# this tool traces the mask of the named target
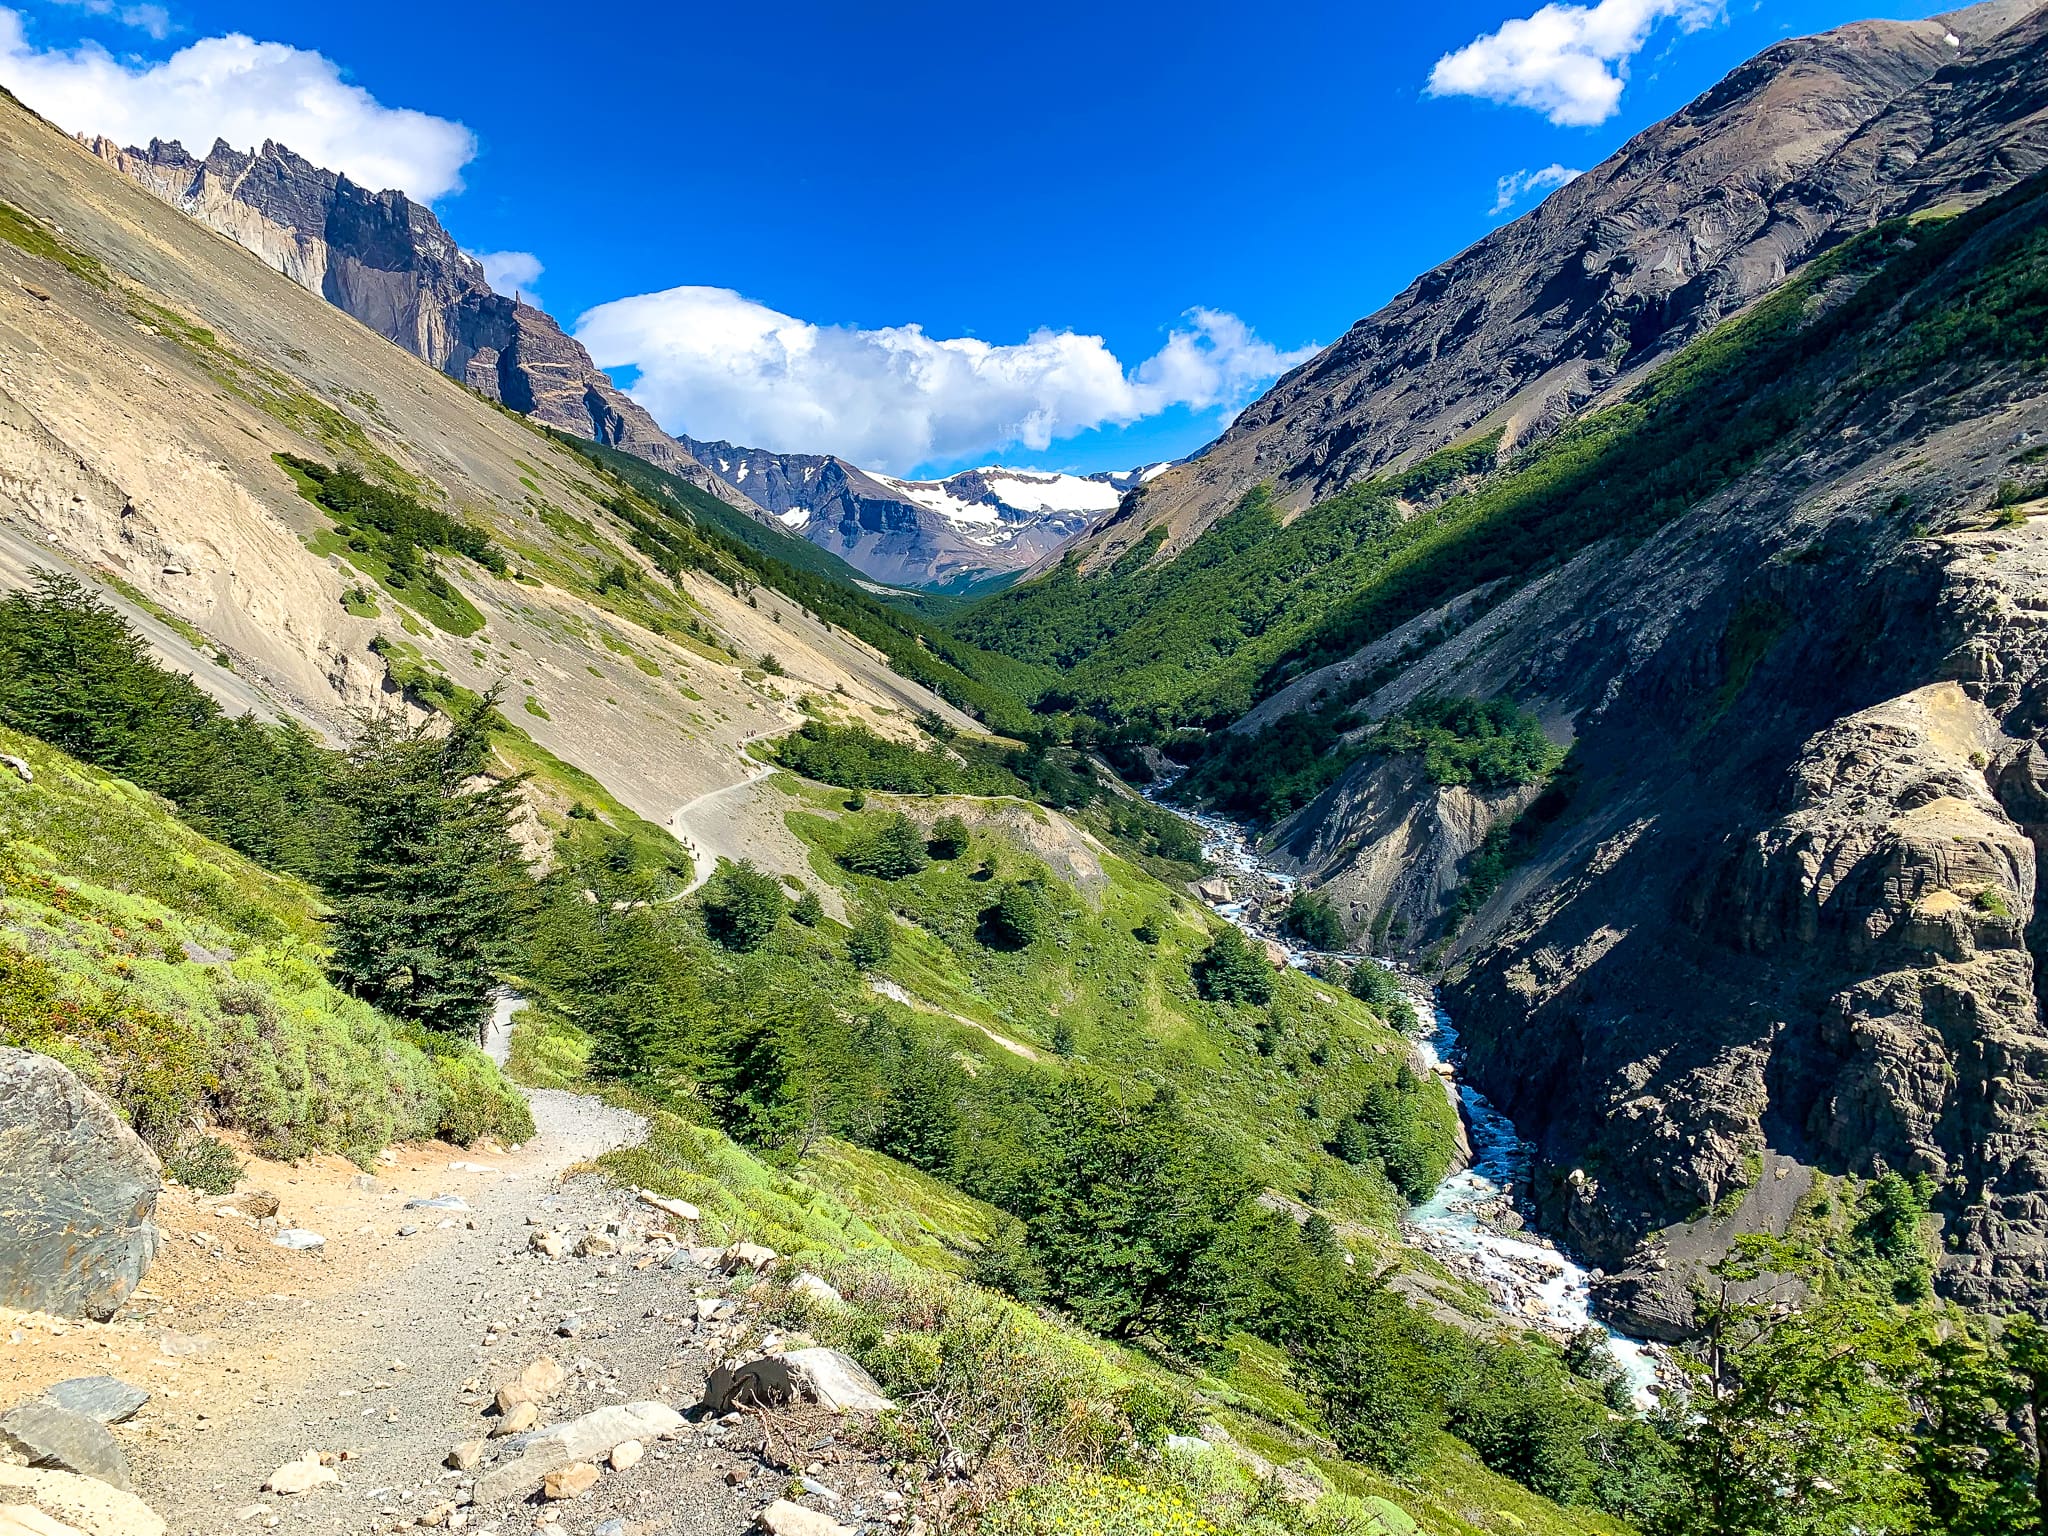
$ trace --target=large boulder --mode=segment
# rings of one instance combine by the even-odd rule
[[[153,1218],[162,1178],[158,1160],[109,1103],[56,1060],[28,1051],[0,1047],[0,1305],[70,1317],[108,1318],[119,1308],[147,1270],[160,1240]]]
[[[95,1478],[125,1491],[129,1486],[129,1467],[123,1450],[101,1420],[45,1401],[31,1400],[19,1404],[0,1416],[0,1460]]]

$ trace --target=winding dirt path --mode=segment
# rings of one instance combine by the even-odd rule
[[[777,764],[759,763],[742,779],[695,797],[671,814],[667,827],[690,852],[694,864],[691,880],[682,895],[695,893],[711,878],[720,857],[736,862],[749,856],[743,820],[731,814],[729,803],[725,815],[706,814],[780,770]],[[740,744],[742,755],[751,744],[788,733],[786,725],[744,737]]]
[[[163,1197],[164,1248],[141,1288],[111,1324],[56,1324],[16,1315],[0,1320],[0,1401],[12,1401],[65,1377],[109,1372],[150,1390],[152,1402],[118,1434],[133,1464],[135,1488],[181,1536],[270,1528],[357,1533],[395,1531],[443,1501],[463,1499],[467,1480],[443,1466],[450,1447],[488,1432],[484,1411],[495,1388],[544,1352],[571,1370],[569,1387],[545,1412],[549,1423],[610,1403],[654,1398],[684,1410],[700,1398],[712,1342],[694,1335],[695,1297],[717,1286],[690,1250],[644,1243],[643,1232],[667,1219],[583,1168],[594,1156],[640,1139],[641,1118],[581,1095],[543,1090],[530,1094],[538,1131],[521,1149],[496,1154],[431,1143],[396,1149],[396,1161],[367,1176],[337,1158],[287,1164],[253,1161],[242,1187],[272,1190],[284,1204],[280,1220],[327,1235],[325,1256],[272,1247],[267,1229],[175,1188]],[[553,1515],[578,1536],[616,1516],[630,1529],[690,1536],[739,1536],[762,1501],[759,1490],[725,1485],[732,1458],[717,1438],[692,1429]],[[291,1499],[260,1491],[273,1470],[310,1452],[341,1453],[340,1482]],[[612,1231],[619,1253],[548,1258],[529,1249],[530,1223],[576,1237]],[[467,1510],[465,1529],[502,1536],[531,1529],[536,1509],[510,1503]],[[465,1210],[408,1208],[407,1201],[455,1195]]]

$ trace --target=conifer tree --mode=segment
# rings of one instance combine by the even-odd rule
[[[381,1009],[445,1035],[474,1035],[481,1029],[500,970],[516,946],[531,883],[508,827],[518,807],[518,780],[488,777],[488,736],[496,700],[493,693],[457,712],[440,731],[433,720],[411,726],[388,714],[370,719],[353,745],[336,794],[353,816],[347,858],[329,886],[334,900],[332,969],[338,981]]]

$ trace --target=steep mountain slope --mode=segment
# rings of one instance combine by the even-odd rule
[[[1140,733],[1162,723],[1229,728],[1168,742],[1194,765],[1182,788],[1272,823],[1267,848],[1332,904],[1354,942],[1444,965],[1474,1080],[1541,1149],[1534,1195],[1549,1224],[1609,1271],[1608,1296],[1643,1329],[1684,1328],[1690,1276],[1740,1227],[1779,1227],[1833,1176],[1921,1175],[1941,1223],[1941,1287],[1971,1305],[2048,1310],[2048,1036],[2042,1033],[2038,857],[2041,664],[2033,617],[2048,595],[2037,512],[2048,490],[2048,11],[2036,10],[1987,43],[1980,29],[2010,14],[1980,11],[1955,20],[1963,57],[1870,118],[1828,134],[1826,164],[1775,198],[1776,239],[1819,228],[1838,241],[1745,310],[1519,449],[1489,376],[1439,413],[1469,438],[1366,478],[1290,518],[1285,498],[1313,495],[1315,476],[1247,496],[1179,552],[1163,523],[1093,573],[1078,561],[981,604],[955,626],[977,642],[1065,670],[1073,697]],[[1568,756],[1557,773],[1422,746],[1428,708],[1463,699],[1520,706]],[[1773,50],[1690,110],[1694,119],[1820,78],[1803,61],[1922,49],[1921,30],[1876,28]],[[1393,417],[1356,439],[1362,465],[1401,453]],[[1654,191],[1641,215],[1615,204],[1610,230],[1664,226]],[[1385,350],[1387,379],[1456,383]],[[1098,557],[1139,525],[1130,508],[1091,544]],[[1714,280],[1684,290],[1709,310],[1741,293]]]
[[[246,154],[218,140],[203,160],[173,141],[128,149],[100,137],[86,142],[94,155],[202,223],[258,254],[267,264],[474,390],[550,426],[625,449],[745,507],[747,501],[700,467],[645,411],[596,368],[585,349],[542,310],[491,290],[480,262],[459,247],[431,211],[396,191],[371,192],[273,142]]]
[[[683,437],[679,442],[694,458],[790,528],[879,581],[944,590],[969,587],[1025,567],[1058,548],[1115,509],[1125,490],[1149,472],[1144,470],[1078,476],[986,467],[935,481],[914,481],[868,472],[834,456],[778,453]]]
[[[544,432],[375,336],[319,297],[167,205],[7,98],[0,106],[0,380],[0,568],[16,581],[32,566],[71,566],[111,583],[110,596],[238,709],[261,699],[331,732],[402,685],[418,693],[496,685],[541,754],[603,779],[620,809],[660,822],[681,802],[744,776],[740,742],[799,715],[793,699],[808,689],[884,724],[930,708],[967,723],[931,692],[891,671],[875,648],[767,586],[774,563],[712,571],[666,555],[667,577],[643,547],[674,550],[718,568],[684,507],[646,508]],[[356,465],[386,489],[482,529],[505,557],[503,574],[453,552],[432,556],[429,580],[405,583],[360,530],[349,538],[273,455]],[[557,813],[597,791],[556,767],[535,784]],[[656,512],[661,545],[624,516]],[[764,676],[756,662],[771,653],[786,676]]]
[[[1862,22],[1770,48],[1677,115],[1647,130],[1531,212],[1432,271],[1252,404],[1213,446],[1159,478],[1085,543],[1087,564],[1104,564],[1163,526],[1169,551],[1184,546],[1262,480],[1272,482],[1280,507],[1295,510],[1471,434],[1498,429],[1510,450],[1640,374],[1846,236],[1884,217],[1996,191],[2048,160],[2048,87],[2031,58],[2041,24],[2037,0],[1999,0],[1921,22]]]

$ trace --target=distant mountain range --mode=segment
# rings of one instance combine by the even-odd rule
[[[929,481],[901,479],[861,469],[838,457],[773,452],[683,437],[678,441],[690,456],[783,524],[883,583],[963,591],[1022,569],[1056,550],[1115,510],[1126,491],[1168,468],[1166,464],[1084,476],[988,466]]]
[[[91,153],[397,344],[490,398],[549,426],[625,450],[682,476],[752,515],[798,532],[882,584],[964,591],[988,584],[1044,558],[1115,511],[1123,492],[1169,466],[1082,476],[988,467],[929,482],[894,479],[824,455],[783,454],[671,436],[596,366],[586,350],[543,310],[491,290],[480,261],[461,249],[432,211],[397,191],[372,192],[272,141],[246,153],[218,140],[202,160],[174,141],[129,148],[99,137],[84,140]]]

